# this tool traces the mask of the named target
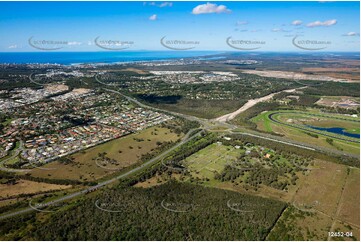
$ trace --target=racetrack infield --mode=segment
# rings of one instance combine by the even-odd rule
[[[359,136],[360,132],[359,126],[360,122],[359,118],[345,115],[324,113],[314,110],[307,110],[303,111],[293,110],[277,110],[264,112],[251,119],[255,123],[257,124],[257,129],[268,132],[276,133],[294,140],[310,144],[343,151],[355,154],[359,154],[360,148],[359,144],[360,140]]]

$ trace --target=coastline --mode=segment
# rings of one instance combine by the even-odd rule
[[[103,51],[97,52],[0,52],[0,64],[48,64],[68,66],[89,65],[103,65],[128,64],[145,62],[168,61],[176,61],[182,59],[197,58],[204,59],[226,53],[223,51],[148,51],[111,51],[107,52]]]

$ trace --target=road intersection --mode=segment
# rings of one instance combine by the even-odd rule
[[[195,130],[194,128],[188,132],[179,143],[157,156],[127,172],[102,182],[94,186],[89,187],[80,191],[70,194],[64,196],[46,203],[42,204],[42,207],[46,207],[51,205],[69,200],[99,189],[115,182],[133,175],[144,168],[148,167],[165,158],[168,154],[197,136],[199,136],[203,130],[211,130],[219,126],[227,128],[221,132],[225,134],[237,134],[254,137],[296,147],[307,150],[326,152],[332,152],[338,155],[348,155],[354,157],[352,154],[346,154],[339,151],[327,150],[323,148],[310,146],[311,145],[292,141],[269,134],[265,134],[254,131],[245,130],[243,131],[239,131],[241,127],[228,123],[229,119],[229,114],[226,118],[209,120],[196,117],[175,112],[163,110],[161,109],[149,106],[133,98],[113,89],[103,88],[106,91],[120,95],[129,101],[141,107],[160,112],[171,114],[171,115],[181,117],[191,121],[198,121],[201,125],[201,130],[195,134],[191,135]],[[29,207],[16,211],[0,215],[0,220],[35,211],[30,205]],[[5,168],[1,163],[0,166],[0,170],[4,170],[10,172],[15,172],[19,170],[15,169]],[[104,84],[96,78],[95,78],[97,82]]]

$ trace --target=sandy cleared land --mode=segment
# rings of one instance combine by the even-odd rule
[[[242,106],[242,107],[237,110],[233,112],[222,116],[215,119],[217,121],[222,122],[226,122],[235,118],[236,116],[252,107],[257,104],[257,103],[266,101],[271,99],[275,95],[280,93],[283,92],[291,93],[299,89],[305,88],[306,87],[302,87],[300,88],[284,90],[279,92],[272,93],[266,96],[260,98],[248,100],[248,102]]]
[[[67,85],[61,84],[48,84],[50,85],[45,85],[45,89],[48,91],[56,91],[60,92],[69,90],[69,87]]]
[[[360,68],[358,67],[323,67],[325,68],[319,67],[315,67],[317,68],[303,68],[302,70],[305,74],[320,75],[328,76],[333,78],[342,79],[352,80],[358,82],[360,79]]]
[[[99,69],[102,71],[112,73],[130,72],[132,72],[143,75],[149,74],[149,72],[145,70],[143,70],[136,68],[130,67],[128,68],[115,70],[111,69],[104,68],[106,69]]]
[[[127,68],[121,71],[127,71],[134,72],[138,74],[147,74],[149,73],[145,71],[140,69],[132,68]]]
[[[282,78],[286,79],[295,80],[306,80],[325,81],[346,82],[360,82],[355,80],[345,79],[336,78],[332,77],[323,75],[312,75],[300,73],[293,72],[277,71],[272,71],[268,70],[266,71],[251,70],[247,70],[242,72],[248,74],[253,74],[264,77]]]
[[[338,106],[336,107],[349,108],[357,109],[360,105],[360,99],[358,98],[346,96],[322,96],[316,103],[316,104],[326,106],[333,107]]]
[[[91,91],[91,89],[81,88],[77,88],[75,89],[70,92],[72,94],[79,95],[81,94],[85,94]]]
[[[0,198],[4,198],[18,195],[23,194],[31,194],[40,192],[44,192],[53,190],[57,190],[69,188],[72,186],[70,185],[60,185],[44,183],[37,182],[25,180],[19,180],[15,185],[1,184],[0,187]]]
[[[315,68],[303,68],[302,71],[307,72],[358,72],[359,70],[359,68],[342,67],[338,68],[326,68],[319,67]]]

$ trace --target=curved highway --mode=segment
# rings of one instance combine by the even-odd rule
[[[192,139],[201,134],[202,130],[191,136],[189,135],[196,129],[192,129],[185,135],[181,141],[171,148],[162,153],[139,166],[127,172],[93,186],[71,194],[65,196],[51,201],[43,204],[42,207],[50,206],[79,196],[91,192],[122,179],[130,176],[142,169],[155,163],[159,160],[164,157],[177,148]],[[30,205],[28,208],[25,208],[18,211],[0,215],[0,220],[16,216],[22,214],[30,212],[35,211]]]
[[[8,168],[3,165],[7,162],[7,161],[12,159],[18,155],[23,149],[23,143],[24,142],[20,141],[20,144],[18,148],[11,157],[7,158],[0,162],[0,169],[1,171],[10,172],[28,172],[32,170],[26,169],[20,169]]]
[[[160,109],[146,105],[133,98],[126,95],[118,91],[111,89],[104,88],[104,90],[115,93],[122,96],[129,101],[134,103],[141,107],[157,111],[164,112],[187,119],[193,121],[197,121],[201,123],[203,129],[208,129],[213,126],[220,124],[229,128],[229,132],[234,133],[238,133],[244,135],[254,136],[263,139],[270,140],[290,145],[296,146],[303,149],[325,151],[325,149],[318,148],[312,148],[305,144],[305,145],[289,141],[283,141],[278,137],[271,135],[261,135],[253,134],[245,132],[235,132],[231,130],[239,127],[225,122],[229,120],[229,117],[233,117],[236,112],[239,113],[240,109],[243,113],[244,106],[235,112],[230,114],[225,115],[215,120],[211,120],[203,119],[196,117]],[[58,203],[68,200],[93,191],[106,186],[119,180],[127,177],[134,174],[142,169],[155,163],[164,157],[177,148],[195,137],[200,135],[202,130],[191,136],[189,135],[196,129],[192,129],[186,134],[180,142],[171,148],[167,150],[161,154],[153,158],[139,166],[127,172],[110,179],[102,182],[95,186],[90,187],[54,200],[47,203],[43,204],[43,207],[49,206]],[[1,215],[0,214],[0,219],[4,219],[12,217],[29,212],[34,211],[34,208],[28,207],[17,211]],[[106,86],[106,84],[99,81],[97,77],[95,77],[96,81]],[[289,92],[296,89],[291,90],[283,90]]]

